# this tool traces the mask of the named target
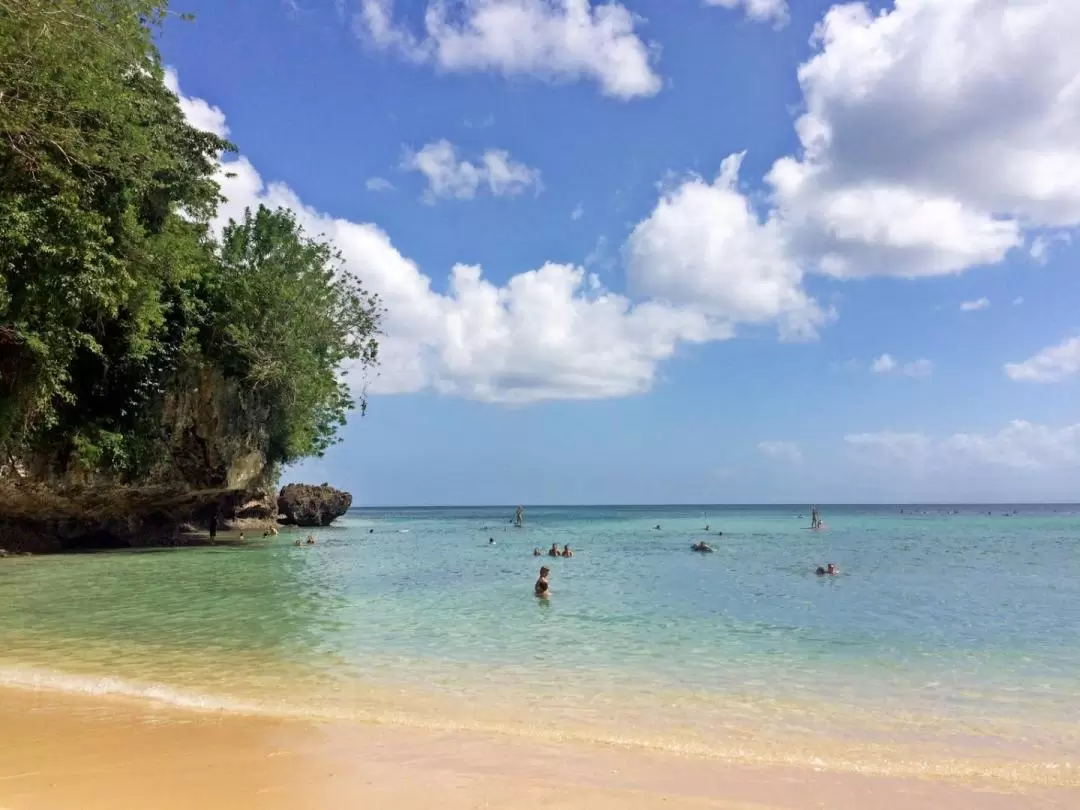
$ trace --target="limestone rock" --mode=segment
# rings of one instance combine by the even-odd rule
[[[300,484],[291,484],[282,488],[278,498],[278,509],[282,516],[280,521],[286,524],[309,527],[326,526],[349,509],[352,502],[351,494],[331,487],[324,483],[319,486]]]

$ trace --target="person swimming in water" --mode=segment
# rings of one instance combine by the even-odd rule
[[[554,543],[548,553],[548,556],[553,557],[560,557],[561,553],[556,543]]]
[[[569,558],[573,557],[573,552],[570,548],[568,544],[564,546],[562,554],[563,558]]]
[[[547,567],[540,568],[540,575],[534,587],[535,596],[539,598],[548,598],[550,591],[550,587],[547,579],[550,572]]]
[[[661,530],[661,528],[660,524],[657,524],[654,528],[654,530],[659,531]]]
[[[697,552],[705,553],[709,553],[713,552],[713,548],[703,541],[692,545],[692,551]]]
[[[541,550],[537,547],[535,547],[534,550],[533,555],[534,557],[538,557],[542,556],[542,554]]]
[[[837,575],[839,572],[836,566],[832,563],[828,563],[826,569],[826,573],[830,575]]]
[[[305,541],[307,545],[313,545],[317,542],[316,541],[313,535],[308,535],[308,536]]]
[[[494,538],[489,538],[489,545],[495,545],[495,541]]]

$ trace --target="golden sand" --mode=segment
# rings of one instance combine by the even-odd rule
[[[80,697],[52,692],[0,689],[0,807],[4,810],[169,810],[195,808],[202,810],[381,808],[408,810],[527,807],[566,810],[689,808],[881,810],[1013,810],[1080,807],[1080,790],[1008,793],[998,784],[976,785],[819,772],[809,769],[753,768],[677,756],[459,732],[444,733],[389,726],[335,725],[170,709],[121,699]]]

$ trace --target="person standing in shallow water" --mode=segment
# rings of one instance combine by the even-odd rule
[[[538,579],[534,586],[534,593],[537,598],[547,598],[550,593],[550,587],[548,581],[550,570],[545,566],[540,569],[540,574]]]
[[[558,557],[562,555],[556,543],[554,543],[548,553],[549,557]]]

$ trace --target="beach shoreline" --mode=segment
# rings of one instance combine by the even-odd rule
[[[1076,807],[1080,791],[1073,789],[1017,789],[988,780],[981,783],[857,775],[818,769],[737,765],[692,757],[575,743],[513,738],[468,731],[438,731],[387,725],[331,723],[184,710],[126,698],[73,695],[60,692],[0,687],[0,722],[6,744],[0,749],[0,807],[9,810],[53,810],[109,808],[303,808],[374,807],[410,810],[430,807],[435,796],[441,808],[508,808],[526,806],[598,810],[647,807],[802,810],[806,808],[968,808],[983,810]]]

